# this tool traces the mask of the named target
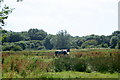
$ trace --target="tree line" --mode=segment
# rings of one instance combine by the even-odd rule
[[[93,48],[107,48],[120,49],[120,31],[115,31],[110,35],[107,36],[103,35],[95,35],[95,34],[84,36],[81,37],[77,36],[74,37],[69,34],[66,30],[62,30],[60,31],[55,35],[49,34],[45,31],[41,29],[33,28],[34,29],[30,29],[27,31],[17,32],[9,31],[1,29],[0,31],[2,34],[2,40],[1,38],[2,44],[2,50],[4,51],[8,51],[12,50],[13,51],[30,50],[35,50],[50,49],[48,50],[53,49],[60,49],[71,48],[76,49]]]

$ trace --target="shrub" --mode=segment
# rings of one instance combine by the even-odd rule
[[[86,67],[87,67],[85,60],[81,59],[77,59],[74,61],[77,61],[73,64],[75,65],[74,68],[75,71],[78,71],[82,72],[86,71]]]
[[[2,50],[5,51],[11,51],[9,50],[14,51],[21,51],[23,49],[19,46],[15,45],[6,45],[2,47]]]
[[[95,40],[88,40],[84,42],[81,46],[83,48],[92,48],[97,47],[95,46],[99,43]]]
[[[23,50],[26,49],[26,43],[23,41],[18,41],[20,42],[16,42],[15,44],[21,47]]]
[[[2,46],[2,50],[5,51],[10,51],[10,45],[5,45],[7,46]]]
[[[44,46],[40,46],[36,49],[39,50],[45,49],[45,47]]]
[[[88,65],[86,69],[86,71],[87,73],[91,73],[92,71],[91,66]]]
[[[68,55],[67,57],[59,58],[60,59],[55,59],[55,65],[54,63],[55,67],[55,71],[57,72],[66,71],[72,71],[70,70],[75,71],[82,71],[82,72],[86,70],[86,66],[87,66],[85,62],[85,60],[77,58],[70,58]]]
[[[111,56],[103,57],[105,56],[97,57],[93,57],[89,60],[89,64],[93,67],[91,68],[95,70],[95,71],[102,72],[111,72],[111,73],[115,72],[119,72],[120,68],[120,61],[119,63],[118,59],[119,61],[118,56],[120,57],[120,54],[115,54],[117,55],[114,55],[110,57]]]
[[[31,40],[29,41],[25,41],[26,47],[25,45],[26,49],[30,49],[39,50],[43,49],[43,45],[44,46],[42,41],[35,40]],[[41,46],[41,47],[40,48],[40,46]]]
[[[12,46],[11,50],[16,51],[21,51],[23,49],[21,47],[16,45],[17,46]]]

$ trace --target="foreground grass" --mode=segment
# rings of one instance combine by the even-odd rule
[[[119,58],[118,57],[120,53],[120,51],[119,50],[111,49],[79,49],[77,50],[71,50],[71,51],[70,55],[66,56],[62,56],[62,55],[57,57],[55,56],[54,55],[55,50],[50,50],[32,51],[7,51],[2,53],[2,77],[5,78],[118,78],[118,73],[114,73],[119,71],[120,69],[120,65],[116,65],[120,63],[118,63]],[[87,73],[87,72],[91,72],[92,73]],[[104,72],[104,73],[100,73],[100,72]],[[105,72],[107,72],[109,73],[105,73]],[[78,71],[80,72],[77,72]],[[97,72],[94,72],[95,71]],[[110,74],[111,73],[113,74]]]
[[[40,77],[45,78],[118,78],[118,73],[112,73],[114,74],[106,73],[99,73],[93,72],[93,73],[79,72],[75,72],[71,71],[73,72],[69,71],[70,72],[66,71],[64,72],[50,72],[37,75],[36,75],[32,77],[36,77],[40,78],[38,77],[42,78]],[[28,77],[30,77],[29,75]]]
[[[31,74],[25,77],[23,77],[18,74],[12,73],[14,72],[10,73],[10,72],[5,74],[4,76],[3,74],[3,78],[11,78],[11,76],[14,78],[118,78],[118,73],[112,73],[114,74],[106,73],[102,73],[94,72],[90,73],[82,72],[67,71],[62,72],[47,72],[33,73],[29,73]]]

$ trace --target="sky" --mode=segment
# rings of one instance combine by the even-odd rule
[[[6,30],[10,31],[10,30],[15,32],[26,31],[27,31],[32,28],[42,29],[48,33],[49,34],[56,34],[61,30],[67,30],[68,33],[73,36],[84,36],[93,34],[100,35],[109,35],[113,32],[117,30],[118,30],[118,1],[120,0],[24,0],[21,2],[16,2],[16,0],[4,0],[4,4],[6,4],[10,6],[11,8],[15,8],[15,9],[9,16],[7,20],[5,20],[6,24],[3,28]]]

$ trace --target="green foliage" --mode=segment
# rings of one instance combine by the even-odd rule
[[[115,48],[115,46],[116,46],[118,41],[118,37],[116,36],[112,36],[110,42],[110,48]]]
[[[120,35],[120,31],[114,31],[112,34],[112,36],[116,36]]]
[[[118,49],[120,49],[120,39],[119,39],[115,48]]]
[[[110,43],[110,48],[115,48],[120,49],[119,44],[120,46],[120,41],[119,43],[120,39],[120,31],[114,31],[111,36]]]
[[[47,32],[46,32],[43,30],[34,29],[30,29],[28,32],[29,36],[31,39],[32,40],[42,40],[47,36]]]
[[[16,45],[20,46],[23,50],[29,49],[36,50],[40,49],[40,45],[42,47],[44,47],[44,49],[56,49],[73,48],[77,49],[86,48],[114,48],[119,49],[120,42],[119,44],[120,36],[119,31],[114,32],[112,35],[108,36],[103,36],[105,35],[100,36],[96,35],[92,35],[80,37],[79,36],[73,37],[69,34],[68,35],[67,31],[62,30],[57,33],[59,34],[53,35],[49,34],[48,36],[47,33],[45,31],[36,29],[30,29],[29,31],[19,32],[15,32],[3,30],[1,28],[0,32],[2,33],[2,36],[0,40],[1,40],[3,46],[7,41],[7,43],[12,42],[13,42],[15,46]]]
[[[83,48],[94,48],[97,44],[98,42],[95,40],[88,40],[84,42],[81,46]]]
[[[3,43],[3,49],[4,51],[8,50],[7,51],[12,49],[9,47],[14,46],[20,46],[21,48],[21,50],[38,50],[45,49],[45,48],[42,41],[36,40],[32,40],[28,41],[21,41],[9,43]],[[9,50],[9,48],[10,48],[10,49]]]
[[[56,36],[56,42],[55,43],[57,44],[55,45],[57,49],[59,49],[70,48],[70,35],[66,32],[68,31],[61,30],[61,32],[60,30]]]
[[[32,40],[30,41],[26,41],[27,46],[26,47],[26,48],[31,49],[38,49],[39,46],[43,46],[43,42],[38,40]]]
[[[119,72],[120,70],[120,62],[118,61],[120,56],[120,51],[116,49],[98,49],[100,50],[92,49],[78,49],[80,50],[75,50],[72,52],[71,52],[69,56],[62,56],[62,55],[58,57],[54,57],[54,52],[53,50],[31,51],[21,51],[15,52],[17,51],[11,51],[3,52],[2,57],[2,63],[3,77],[10,78],[16,77],[15,78],[19,77],[24,78],[28,78],[35,77],[35,78],[39,77],[46,78],[46,75],[48,78],[48,75],[45,74],[45,75],[42,73],[48,73],[55,74],[59,73],[60,72],[70,71],[79,72],[87,72],[87,73],[85,76],[88,74],[90,74],[97,73],[92,71],[94,71],[106,73],[110,72],[109,73],[112,77],[114,73],[115,75],[115,72]],[[52,74],[51,77],[53,77]],[[92,77],[92,75],[91,76],[88,77]],[[95,74],[94,78],[96,76]],[[81,55],[83,56],[78,56]],[[56,71],[57,73],[55,73]],[[74,75],[76,75],[75,73]],[[15,74],[12,74],[13,73]],[[113,74],[110,74],[111,73]],[[108,79],[108,76],[107,77]]]
[[[5,30],[0,30],[0,33],[1,31],[3,35],[4,34],[8,32]]]
[[[51,41],[52,39],[52,35],[47,35],[47,36],[44,40],[44,45],[46,49],[52,49],[53,47],[53,45]]]
[[[29,75],[31,75],[29,74],[33,72],[36,73],[51,71],[53,67],[52,68],[53,63],[51,61],[47,62],[46,62],[42,60],[40,59],[42,58],[36,58],[32,56],[28,55],[24,55],[28,53],[24,52],[26,53],[22,52],[24,53],[19,52],[21,53],[17,52],[10,52],[14,54],[12,55],[13,54],[10,55],[6,53],[3,54],[3,58],[4,60],[3,65],[4,63],[3,70],[4,68],[3,73],[7,73],[12,71],[17,73],[15,74],[18,75],[18,74],[22,77],[24,78]],[[14,77],[12,76],[11,76],[9,77]]]
[[[0,22],[1,24],[0,25],[3,26],[4,26],[5,22],[4,23],[4,19],[7,19],[8,18],[8,14],[12,12],[14,10],[10,8],[8,8],[10,7],[5,5],[0,12]]]
[[[84,41],[82,41],[84,40],[78,37],[74,37],[76,38],[72,37],[71,46],[71,48],[74,48],[79,49]]]
[[[107,56],[109,57],[100,56],[102,57],[92,57],[94,58],[91,57],[89,61],[89,62],[92,67],[92,69],[96,70],[94,71],[103,72],[109,72],[114,73],[115,71],[119,71],[120,67],[119,69],[120,66],[118,60],[118,56],[120,56],[120,54],[116,54],[118,55],[114,55],[111,57]]]
[[[10,8],[10,7],[5,5],[3,6],[0,5],[0,8],[3,8],[1,9],[0,10],[0,26],[4,26],[5,22],[4,20],[7,19],[9,14],[12,13],[13,9],[14,11],[14,8]],[[4,1],[5,0],[0,0],[0,4],[2,4]],[[24,1],[22,0],[17,0],[17,2]]]
[[[7,46],[2,46],[2,50],[5,51],[21,51],[23,49],[19,46],[15,45],[5,45]]]
[[[23,36],[23,40],[27,41],[31,40],[30,39],[29,35],[27,31],[24,31],[20,32],[21,36]]]
[[[5,34],[3,35],[2,36],[2,42],[6,42],[7,40],[7,35]]]
[[[63,57],[58,59],[55,59],[55,70],[56,72],[65,71],[78,71],[82,72],[86,71],[86,67],[87,67],[85,60],[77,58],[72,58],[68,56],[67,57]]]
[[[17,42],[14,44],[19,46],[24,50],[25,50],[27,45],[26,44],[24,41],[21,41]]]
[[[23,40],[23,36],[22,36],[18,33],[12,33],[7,37],[7,41],[10,42],[15,42]]]
[[[23,49],[19,46],[13,46],[12,45],[11,50],[16,51],[21,51]]]
[[[108,48],[108,45],[106,44],[101,44],[101,47],[106,48]]]
[[[45,49],[45,47],[44,46],[40,46],[36,49],[39,50]]]

